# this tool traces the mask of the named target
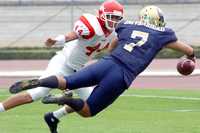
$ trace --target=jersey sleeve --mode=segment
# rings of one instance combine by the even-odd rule
[[[161,44],[166,45],[169,43],[177,41],[177,38],[175,33],[172,29],[166,28],[166,29],[163,33],[160,39],[161,40]]]
[[[95,34],[94,28],[90,25],[89,21],[83,16],[82,15],[79,19],[74,25],[73,31],[77,33],[76,34],[80,37],[85,38],[83,39],[88,39],[92,38]]]

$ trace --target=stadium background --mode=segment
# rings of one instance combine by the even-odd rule
[[[0,36],[1,34],[0,43],[0,48],[31,47],[44,47],[43,41],[48,37],[54,37],[59,34],[64,34],[72,29],[74,23],[82,13],[89,13],[96,14],[96,12],[103,0],[0,0]],[[172,27],[176,32],[178,37],[182,40],[194,46],[200,46],[200,32],[197,31],[200,29],[199,19],[200,15],[200,0],[128,0],[119,0],[125,7],[125,19],[136,20],[139,10],[144,6],[148,4],[154,4],[159,6],[164,11],[167,24],[167,26]],[[180,77],[175,69],[178,59],[163,60],[155,60],[145,72],[144,75],[137,78],[134,83],[134,87],[139,88],[165,88],[196,89],[200,88],[200,84],[198,82],[200,70],[198,69],[200,65],[199,60],[197,62],[197,71],[195,76],[185,77]],[[24,78],[28,78],[40,75],[42,71],[47,67],[48,60],[35,61],[33,60],[0,60],[0,83],[2,87],[8,87],[11,83]],[[19,52],[14,49],[15,53],[11,53],[8,49],[8,51],[1,49],[0,57],[9,57],[14,58],[21,54]],[[46,52],[47,53],[39,54],[40,49],[36,49],[35,54],[41,59],[43,55],[47,55],[52,52],[49,48]],[[22,55],[26,56],[31,56],[31,51],[27,50],[23,50]],[[159,84],[156,82],[160,80]]]
[[[82,13],[89,13],[96,14],[96,12],[103,0],[0,0],[0,17],[1,15],[0,24],[0,48],[44,47],[43,41],[48,37],[54,37],[59,34],[64,34],[72,29],[74,21],[76,21]],[[146,5],[151,4],[157,5],[164,11],[167,24],[167,26],[172,27],[176,32],[178,37],[182,40],[194,46],[200,46],[200,32],[197,31],[200,29],[199,19],[200,15],[200,0],[127,0],[119,0],[125,7],[125,19],[136,20],[139,10]],[[200,70],[198,69],[200,65],[199,60],[197,62],[197,76],[184,77],[180,77],[175,69],[178,59],[166,59],[164,60],[156,60],[148,67],[147,72],[145,70],[144,76],[138,77],[134,83],[136,88],[182,88],[186,89],[189,88],[198,89],[200,86],[198,82]],[[35,76],[39,76],[46,67],[49,60],[33,61],[35,60],[14,60],[0,60],[0,83],[2,87],[7,87],[12,83],[18,80]],[[5,50],[1,49],[0,56],[3,57],[9,57],[14,58],[21,54],[14,49],[15,53]],[[39,54],[40,49],[35,49],[35,55],[42,58],[42,55],[48,55],[51,50],[46,50],[47,53]],[[23,50],[21,55],[28,56],[33,54],[28,50]],[[157,84],[157,80],[161,80],[159,84]]]
[[[0,47],[31,47],[36,46],[40,47],[44,46],[43,42],[47,37],[51,36],[55,36],[59,34],[63,34],[72,29],[74,20],[75,22],[81,14],[86,12],[95,14],[103,0],[0,0],[0,36],[1,34],[0,43]],[[148,4],[155,4],[159,6],[165,12],[165,16],[168,26],[172,27],[176,31],[177,35],[180,39],[189,43],[192,45],[200,45],[200,33],[199,31],[200,27],[199,23],[200,13],[200,0],[120,0],[121,3],[125,5],[125,18],[133,20],[137,19],[137,14],[139,10],[144,6]]]
[[[185,77],[176,74],[173,77],[178,59],[155,59],[149,68],[147,68],[148,72],[156,72],[158,75],[150,76],[139,76],[132,87],[121,97],[110,107],[95,117],[90,119],[83,119],[76,115],[73,115],[69,117],[63,118],[59,126],[59,133],[84,133],[82,132],[91,133],[154,133],[200,133],[200,128],[199,124],[200,108],[199,104],[200,98],[199,90],[200,86],[199,81],[199,75]],[[86,0],[0,0],[0,48],[11,47],[44,47],[43,41],[48,37],[66,33],[71,30],[74,21],[84,12],[95,13],[102,1]],[[129,19],[133,19],[137,18],[137,13],[139,9],[148,4],[155,4],[162,8],[165,14],[168,25],[176,31],[179,38],[195,46],[200,46],[199,34],[200,24],[199,25],[200,9],[200,0],[120,0],[125,6],[126,13],[125,17]],[[58,109],[57,106],[50,105],[46,106],[38,102],[33,104],[19,107],[4,113],[0,113],[0,133],[47,133],[48,129],[43,120],[43,113]],[[33,75],[38,76],[46,67],[48,60],[0,60],[0,102],[10,96],[8,92],[8,86],[17,80],[34,77]],[[197,64],[198,69],[200,65],[200,62],[198,59]],[[40,70],[39,73],[33,70]],[[168,77],[169,72],[172,75]],[[161,72],[159,76],[157,72]],[[0,53],[2,53],[1,48]]]

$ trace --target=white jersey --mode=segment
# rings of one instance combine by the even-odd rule
[[[85,14],[80,17],[80,19],[75,23],[74,28],[74,30],[77,34],[79,37],[79,39],[66,43],[62,51],[64,55],[65,55],[67,59],[66,60],[67,65],[76,70],[78,70],[83,67],[83,65],[87,62],[88,62],[90,56],[93,56],[100,51],[102,50],[100,49],[105,49],[109,44],[114,36],[115,36],[115,32],[109,33],[108,30],[105,30],[105,26],[104,28],[101,23],[96,16],[89,14]]]

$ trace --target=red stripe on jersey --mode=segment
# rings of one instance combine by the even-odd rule
[[[80,19],[87,27],[88,28],[90,33],[88,34],[90,35],[85,35],[81,36],[85,39],[89,39],[92,38],[95,34],[95,33],[94,29],[88,21],[84,16],[81,16]]]
[[[108,30],[105,26],[105,21],[104,23],[101,19],[100,21],[100,18],[97,17],[97,19],[101,27],[103,32],[104,32],[105,37],[108,37],[106,36],[110,35],[111,31]]]

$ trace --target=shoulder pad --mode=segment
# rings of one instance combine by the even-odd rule
[[[83,14],[83,16],[89,23],[93,28],[95,32],[98,36],[100,36],[104,35],[104,33],[98,20],[96,16],[91,14],[90,14],[86,13],[88,14]]]

